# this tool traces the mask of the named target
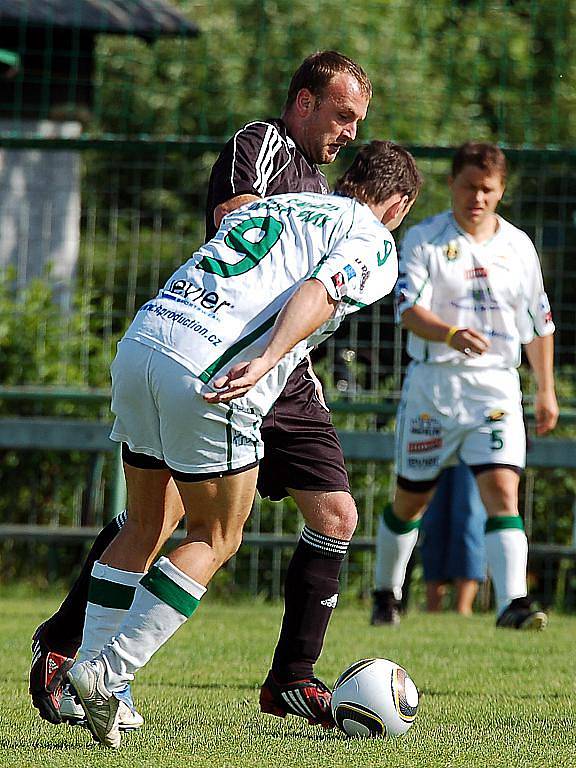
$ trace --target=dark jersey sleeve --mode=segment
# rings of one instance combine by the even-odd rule
[[[213,167],[210,177],[206,208],[206,238],[210,239],[216,232],[213,218],[215,208],[220,204],[238,195],[250,194],[262,197],[275,192],[274,182],[290,164],[292,159],[285,140],[273,123],[263,121],[250,123],[232,137],[226,144]]]

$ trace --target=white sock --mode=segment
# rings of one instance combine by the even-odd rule
[[[376,539],[375,590],[391,590],[398,601],[402,596],[402,589],[405,578],[407,566],[418,538],[418,529],[419,523],[404,523],[393,515],[392,511],[388,509],[380,518]],[[404,529],[404,532],[395,532],[389,527],[390,523],[398,530]]]
[[[514,598],[527,596],[527,567],[528,545],[525,533],[522,529],[515,527],[490,531],[485,536],[486,553],[489,571],[491,576],[495,594],[497,615],[501,613]]]
[[[100,651],[116,634],[133,600],[136,587],[144,574],[140,572],[132,572],[120,570],[96,561],[93,566],[90,583],[86,615],[81,646],[77,655],[77,661],[85,661],[94,658]]]
[[[160,648],[193,613],[207,589],[176,567],[167,557],[161,557],[144,577],[137,588],[133,604],[116,636],[102,651],[99,657],[106,665],[105,685],[109,692],[121,691],[134,677],[134,673],[146,664],[154,653]]]

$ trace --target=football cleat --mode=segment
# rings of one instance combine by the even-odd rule
[[[78,725],[87,726],[85,713],[79,700],[74,694],[69,683],[64,688],[59,709],[62,722],[72,725]]]
[[[104,682],[105,669],[104,664],[100,659],[96,658],[91,661],[76,663],[68,672],[68,679],[74,690],[74,694],[78,697],[86,715],[87,725],[95,739],[106,746],[113,748],[119,748],[121,741],[121,736],[119,728],[119,700],[106,689]]]
[[[277,683],[270,671],[260,690],[259,704],[262,712],[284,718],[288,714],[306,718],[311,725],[320,725],[325,728],[332,728],[335,724],[332,716],[330,704],[332,694],[328,687],[318,679],[313,677],[287,683]]]
[[[400,601],[395,598],[394,593],[390,590],[375,590],[373,593],[373,604],[371,618],[371,622],[372,626],[388,625],[395,626],[400,624]]]
[[[85,712],[78,698],[74,694],[69,684],[64,689],[60,705],[60,714],[62,721],[71,725],[79,725],[84,727],[88,727]],[[118,727],[121,732],[131,731],[139,728],[144,724],[144,719],[135,708],[131,696],[129,686],[124,695],[127,701],[120,701],[118,712]]]
[[[29,689],[34,707],[38,709],[41,717],[51,723],[58,724],[62,722],[60,711],[60,705],[66,680],[66,674],[73,664],[73,659],[49,649],[42,637],[42,624],[34,634],[32,641],[32,658],[29,676]]]
[[[529,596],[515,598],[500,615],[497,620],[496,626],[502,628],[508,628],[524,630],[533,630],[537,631],[542,630],[547,626],[548,620],[547,614],[538,609]]]

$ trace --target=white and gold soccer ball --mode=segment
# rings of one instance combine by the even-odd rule
[[[417,714],[419,699],[418,691],[415,684],[404,669],[393,661],[378,658],[356,661],[342,673],[335,683],[332,696],[332,711],[334,719],[339,728],[350,736],[376,737],[397,736],[404,734],[411,726]]]

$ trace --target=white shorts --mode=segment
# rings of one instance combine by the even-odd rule
[[[460,366],[412,362],[409,367],[403,387],[396,425],[396,474],[411,481],[423,481],[435,479],[443,468],[457,463],[459,457],[470,466],[502,464],[521,468],[525,466],[526,442],[518,372],[514,369],[471,369]]]
[[[261,414],[242,399],[225,404],[208,404],[201,395],[210,390],[194,375],[183,366],[168,356],[136,341],[125,339],[118,344],[117,354],[111,366],[112,382],[112,411],[116,417],[110,437],[114,441],[127,443],[131,451],[148,455],[164,461],[170,468],[184,473],[195,474],[225,473],[253,465],[263,457],[263,445],[260,434]]]

